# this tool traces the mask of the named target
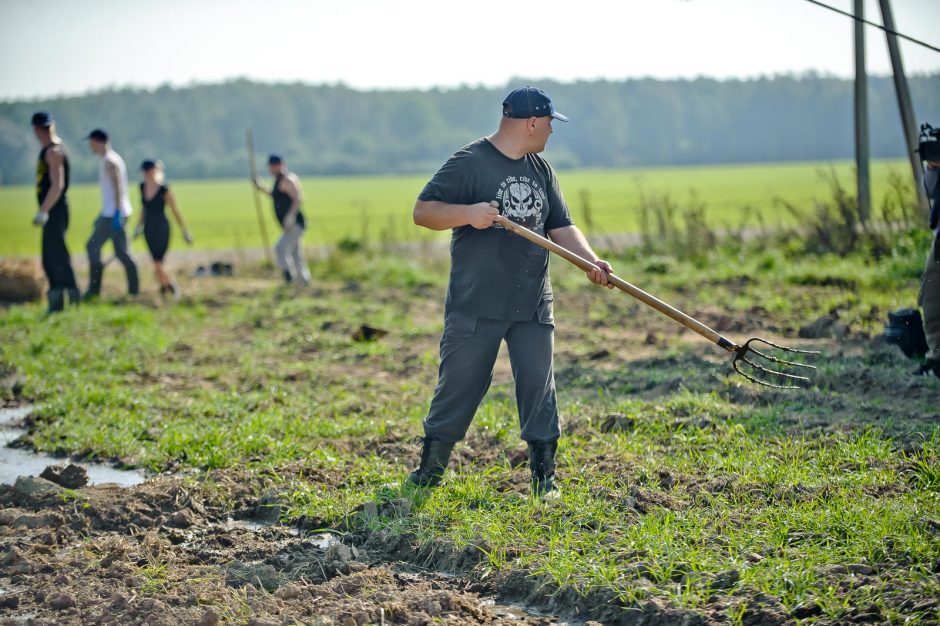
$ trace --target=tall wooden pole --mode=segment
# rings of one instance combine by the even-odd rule
[[[259,192],[255,186],[255,182],[257,179],[257,172],[255,158],[255,154],[252,131],[248,130],[246,134],[246,139],[254,200],[262,242],[265,252],[265,257],[268,263],[273,263],[272,255],[263,214]]]
[[[869,162],[870,151],[869,144],[868,110],[867,101],[867,80],[865,56],[865,46],[864,23],[860,20],[864,19],[864,0],[854,0],[854,13],[857,18],[854,22],[855,77],[854,90],[855,145],[857,180],[857,195],[860,218],[863,223],[867,222],[871,213],[871,196]]]
[[[926,214],[929,206],[923,184],[923,177],[919,155],[915,151],[918,146],[918,129],[914,117],[912,102],[902,62],[893,16],[889,0],[879,0],[883,23],[886,29],[885,34],[893,71],[893,78],[903,129],[906,149],[912,170],[919,205]]]

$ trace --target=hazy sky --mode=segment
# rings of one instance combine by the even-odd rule
[[[812,70],[843,76],[853,75],[852,21],[800,0],[497,0],[276,0],[0,0],[0,99],[72,94],[114,85],[150,86],[222,80],[238,76],[270,81],[343,82],[355,87],[422,87],[467,84],[501,85],[515,75],[561,79],[639,77],[746,77]],[[936,45],[940,44],[940,0],[893,0],[897,29]],[[902,53],[908,72],[940,72],[940,54],[902,42]],[[868,27],[869,72],[884,74],[890,71],[882,32]],[[880,23],[876,0],[866,0],[866,17]],[[851,0],[828,0],[830,4],[850,10]]]

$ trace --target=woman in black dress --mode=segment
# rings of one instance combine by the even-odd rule
[[[141,164],[144,180],[140,185],[142,209],[135,233],[135,237],[143,233],[153,261],[156,275],[160,285],[160,293],[177,295],[177,289],[164,268],[164,259],[169,245],[170,233],[170,223],[166,215],[166,208],[168,204],[183,234],[184,240],[192,246],[193,240],[183,221],[172,192],[164,182],[163,164],[159,161],[146,160]]]

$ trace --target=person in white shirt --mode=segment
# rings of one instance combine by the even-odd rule
[[[136,265],[128,250],[128,243],[125,231],[125,225],[133,211],[128,192],[128,178],[124,160],[112,147],[106,132],[100,129],[95,129],[87,137],[91,150],[101,158],[99,169],[99,180],[102,197],[102,209],[94,224],[93,232],[86,245],[90,270],[89,286],[84,299],[92,299],[100,294],[104,266],[101,260],[101,248],[109,239],[113,243],[115,255],[125,268],[130,296],[136,295],[139,290],[139,279]]]

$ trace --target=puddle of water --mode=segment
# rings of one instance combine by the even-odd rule
[[[34,407],[26,406],[13,408],[0,409],[0,484],[14,485],[17,477],[25,475],[38,476],[48,465],[67,464],[74,461],[25,449],[7,447],[10,443],[26,433],[24,429],[18,428],[13,425],[30,414]],[[79,462],[74,464],[84,467],[88,473],[90,485],[113,483],[126,487],[143,483],[146,477],[142,472],[135,470],[121,470],[99,463],[87,463]]]
[[[237,520],[230,518],[226,520],[226,526],[232,528],[242,528],[250,530],[254,532],[258,532],[270,527],[274,526],[274,523],[247,519],[241,519]],[[291,536],[300,536],[300,529],[293,527],[286,528]]]
[[[321,533],[311,536],[311,540],[320,550],[328,550],[331,546],[336,545],[341,543],[341,540],[335,535],[331,533]]]
[[[22,406],[24,407],[0,408],[0,427],[5,427],[26,417],[33,411],[33,406]]]
[[[539,612],[528,610],[520,605],[501,603],[492,598],[483,600],[482,604],[487,607],[496,617],[511,620],[523,620],[529,618],[543,618],[552,619],[554,623],[559,626],[563,626],[566,622],[557,622],[549,615],[543,614]]]

